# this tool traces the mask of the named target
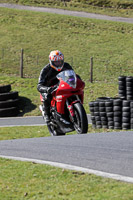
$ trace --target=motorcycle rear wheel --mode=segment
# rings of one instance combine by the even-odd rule
[[[53,136],[61,136],[66,134],[58,131],[57,130],[57,129],[54,125],[48,124],[47,125],[48,129],[52,137]]]
[[[74,106],[75,117],[74,118],[74,127],[77,133],[79,134],[83,134],[87,133],[88,129],[88,121],[87,117],[86,112],[82,104],[80,103],[76,103],[72,106]]]

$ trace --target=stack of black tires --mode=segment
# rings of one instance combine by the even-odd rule
[[[19,99],[18,92],[16,91],[11,91],[11,86],[10,84],[8,85],[0,86],[0,117],[10,117],[17,116],[19,113],[19,109],[18,107],[19,103]]]
[[[133,100],[133,77],[131,76],[120,76],[118,79],[119,88],[118,93],[119,91],[119,97],[124,98],[122,99]]]
[[[97,101],[90,102],[89,105],[91,115],[92,125],[95,128],[99,128],[118,129],[122,129],[126,130],[129,129],[133,129],[133,77],[120,76],[118,79],[119,88],[118,90],[119,96],[118,98],[104,97],[100,97],[95,100]]]

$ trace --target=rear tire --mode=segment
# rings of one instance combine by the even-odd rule
[[[72,106],[74,106],[75,117],[74,118],[74,127],[77,133],[79,134],[83,134],[87,133],[88,129],[88,121],[86,113],[84,108],[82,104],[80,103],[76,103]]]

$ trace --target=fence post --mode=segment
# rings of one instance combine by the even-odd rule
[[[39,56],[37,54],[37,66],[39,63]]]
[[[2,48],[1,51],[1,67],[4,67],[4,48]]]
[[[20,63],[20,77],[23,78],[23,56],[24,50],[22,48],[21,50]]]
[[[93,80],[93,57],[91,57],[90,62],[90,81],[92,84]]]

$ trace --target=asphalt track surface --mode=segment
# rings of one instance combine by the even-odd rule
[[[76,11],[72,11],[60,9],[52,8],[39,7],[27,6],[12,4],[1,3],[0,6],[0,7],[4,7],[9,8],[23,10],[27,10],[39,12],[44,12],[56,14],[67,15],[71,16],[82,17],[96,19],[112,21],[122,22],[129,23],[133,23],[133,18],[114,17],[110,16],[103,15],[90,13]]]
[[[7,127],[22,126],[41,126],[46,125],[45,121],[42,116],[34,116],[30,117],[14,117],[0,118],[0,127]],[[91,121],[89,113],[87,116],[88,116],[88,123],[91,124]]]
[[[45,125],[45,122],[42,116],[34,116],[30,117],[14,117],[0,118],[0,127],[7,127],[22,126],[38,126]]]
[[[57,137],[51,137],[23,139],[12,140],[0,141],[0,157],[23,161],[28,161],[42,164],[46,164],[54,166],[83,172],[114,179],[128,182],[133,183],[133,131],[127,131],[125,132],[99,133],[94,134],[76,135],[69,135]],[[44,121],[42,117],[38,116],[39,117],[20,117],[4,118],[0,118],[0,127],[21,126],[37,126],[44,125]],[[88,119],[90,120],[90,115],[88,115]]]
[[[127,131],[123,132],[102,133],[78,135],[70,135],[55,137],[48,137],[36,138],[24,139],[10,140],[0,141],[0,157],[8,158],[18,160],[25,161],[29,161],[37,163],[53,165],[53,166],[70,169],[82,171],[87,173],[91,173],[105,177],[112,178],[119,180],[133,183],[133,131]]]
[[[27,161],[43,164],[46,164],[58,167],[90,173],[105,177],[112,178],[119,180],[128,182],[133,183],[133,131],[126,131],[124,132],[100,133],[93,134],[77,135],[69,135],[65,136],[55,137],[34,138],[26,139],[10,140],[0,141],[0,157],[2,157],[16,160]],[[40,12],[46,12],[58,14],[75,16],[80,17],[92,18],[96,19],[107,20],[130,23],[133,23],[133,18],[110,17],[108,16],[89,13],[80,12],[49,8],[38,8],[34,7],[24,6],[9,4],[0,4],[0,7],[4,7],[25,10],[30,10]],[[39,124],[38,124],[35,117],[29,119],[29,125],[45,124],[41,116],[39,119]],[[19,118],[17,124],[19,121],[19,126],[23,124],[24,121],[27,122],[28,117],[23,118]],[[10,120],[15,120],[12,118],[6,118],[6,126],[15,126],[9,123]],[[0,126],[4,122],[5,118],[0,118]]]

